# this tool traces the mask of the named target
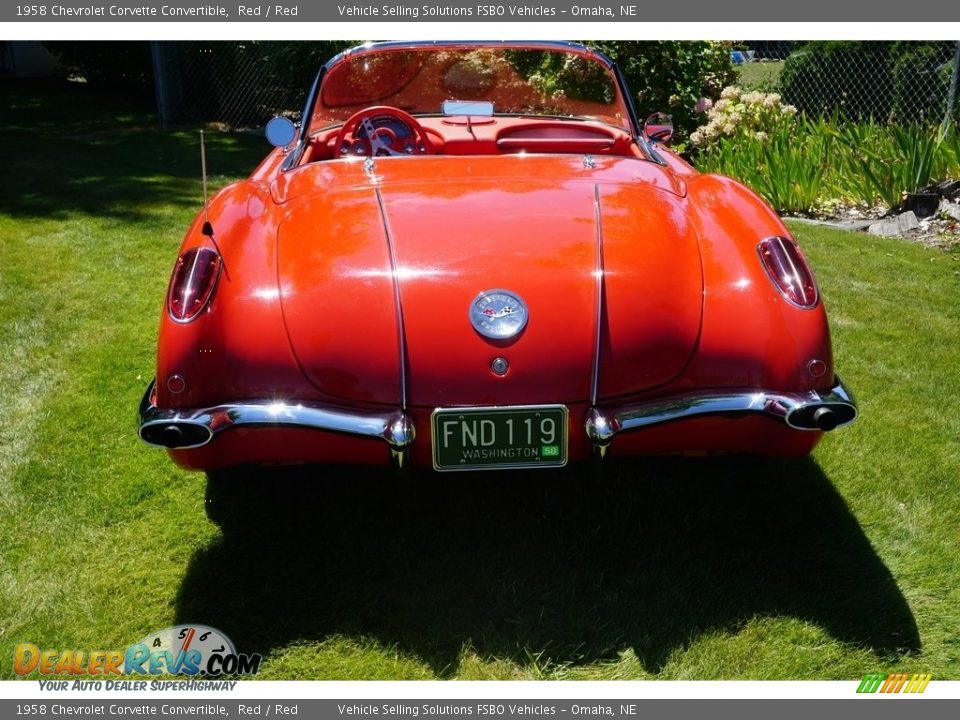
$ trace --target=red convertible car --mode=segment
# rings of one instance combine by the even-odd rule
[[[595,455],[751,453],[778,456],[806,455],[827,432],[856,419],[856,403],[835,374],[826,314],[813,274],[785,224],[752,191],[728,178],[699,173],[663,145],[673,130],[661,115],[640,124],[619,68],[602,54],[575,43],[399,43],[365,45],[343,53],[323,66],[309,94],[300,126],[275,117],[266,133],[276,147],[247,179],[220,190],[188,230],[170,280],[160,330],[156,377],[140,404],[140,436],[188,469],[215,470],[242,464],[352,463],[424,466],[443,471],[560,466]]]

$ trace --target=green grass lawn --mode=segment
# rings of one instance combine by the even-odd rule
[[[958,256],[902,242],[801,225],[793,229],[816,269],[831,317],[838,368],[858,396],[863,416],[854,426],[828,436],[810,459],[790,462],[755,460],[664,460],[614,463],[603,479],[580,467],[554,472],[398,477],[389,472],[336,468],[274,471],[238,480],[234,493],[208,493],[204,475],[185,473],[136,438],[134,411],[153,370],[156,333],[164,289],[179,241],[202,198],[196,132],[159,133],[142,112],[104,100],[91,111],[90,89],[1,86],[0,123],[6,150],[0,192],[0,677],[10,677],[13,646],[20,641],[58,649],[116,649],[175,622],[203,622],[227,632],[241,652],[263,653],[262,677],[307,679],[482,678],[852,679],[884,669],[931,672],[938,679],[960,679],[960,266]],[[211,135],[207,159],[217,185],[250,169],[268,148],[257,138]],[[219,525],[208,520],[207,503],[223,518]]]
[[[737,84],[742,88],[767,92],[777,91],[779,87],[779,78],[784,65],[784,61],[757,61],[749,63],[744,63],[735,67],[738,77]]]

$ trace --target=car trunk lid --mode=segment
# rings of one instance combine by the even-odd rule
[[[375,185],[308,194],[298,201],[297,217],[312,219],[281,224],[278,276],[287,332],[303,372],[325,393],[348,400],[400,404],[404,373],[407,404],[425,407],[589,401],[592,392],[598,319],[602,317],[598,392],[603,399],[637,392],[672,380],[688,362],[699,334],[702,282],[697,242],[675,194],[644,183],[597,183],[581,178],[549,180],[515,177],[511,182],[464,173],[444,179],[391,181],[386,172]],[[496,289],[508,290],[525,302],[530,320],[520,334],[505,340],[488,340],[471,325],[469,308],[480,293]],[[604,289],[602,312],[597,307],[601,248]],[[505,359],[509,369],[499,375],[490,368],[496,358]]]

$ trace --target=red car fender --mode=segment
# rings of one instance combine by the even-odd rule
[[[310,390],[296,364],[283,328],[276,272],[276,216],[273,203],[266,187],[245,180],[224,188],[211,200],[208,212],[214,235],[210,238],[201,234],[205,214],[198,214],[182,243],[178,257],[192,247],[209,247],[221,254],[222,266],[211,301],[198,317],[185,324],[171,318],[165,299],[159,334],[157,366],[157,400],[160,405],[173,408],[210,405],[230,399],[276,397],[288,400],[308,395]],[[173,375],[183,378],[183,390],[176,394],[169,389],[168,382]]]
[[[822,296],[812,309],[795,307],[782,296],[765,272],[756,247],[762,239],[773,236],[793,237],[778,216],[753,192],[738,182],[721,176],[705,174],[688,178],[690,216],[699,227],[700,248],[704,274],[704,308],[699,350],[684,378],[690,388],[719,386],[770,387],[796,390],[829,389],[834,378],[829,330]],[[823,371],[816,378],[807,367],[813,359],[824,363]]]

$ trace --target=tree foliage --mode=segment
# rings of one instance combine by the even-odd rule
[[[636,110],[641,122],[651,113],[659,111],[672,114],[678,139],[683,140],[702,122],[702,115],[695,109],[701,98],[718,98],[723,88],[734,83],[736,76],[730,56],[731,43],[704,41],[590,41],[585,43],[603,52],[619,65],[632,92]]]

